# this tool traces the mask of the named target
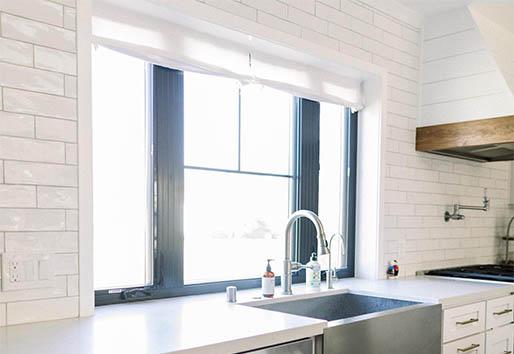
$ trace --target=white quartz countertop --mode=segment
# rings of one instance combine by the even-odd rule
[[[274,312],[225,302],[225,294],[211,294],[99,307],[94,316],[87,318],[53,321],[0,328],[0,354],[7,354],[105,354],[122,353],[126,354],[167,353],[235,353],[321,334],[326,325],[325,321]],[[507,295],[514,290],[514,284],[460,280],[430,277],[416,277],[407,279],[373,281],[356,279],[347,279],[336,282],[334,292],[353,292],[442,304],[444,308]],[[238,302],[265,301],[255,299],[260,290],[247,290],[238,292]],[[292,287],[296,298],[316,296],[302,285],[296,285]],[[277,296],[276,301],[286,300],[283,296]],[[321,293],[328,294],[322,287]]]

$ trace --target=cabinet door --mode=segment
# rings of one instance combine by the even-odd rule
[[[469,337],[464,338],[453,342],[448,343],[443,345],[443,354],[485,354],[485,333],[479,333],[479,334]]]
[[[507,296],[499,298],[490,300],[487,301],[486,329],[490,329],[502,326],[511,323],[514,319],[514,296]]]
[[[443,342],[448,342],[484,331],[485,329],[486,305],[485,301],[481,302],[444,310],[443,318]]]
[[[514,325],[511,324],[503,327],[497,328],[491,331],[487,332],[486,337],[486,354],[512,354],[514,350],[513,342],[514,336]]]

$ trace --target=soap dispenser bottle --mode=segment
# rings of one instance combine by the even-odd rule
[[[262,295],[265,297],[270,298],[274,296],[275,288],[275,275],[272,271],[271,267],[270,262],[273,259],[268,259],[267,262],[266,270],[262,277]]]
[[[319,289],[321,284],[321,266],[317,259],[317,256],[315,252],[313,252],[309,261],[306,266],[306,284],[308,288]]]

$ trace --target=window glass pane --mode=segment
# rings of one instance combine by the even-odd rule
[[[94,278],[95,290],[145,285],[151,282],[151,267],[149,193],[150,178],[149,159],[149,144],[146,113],[146,101],[145,62],[101,47],[93,50],[93,73],[92,80],[93,106],[93,169],[94,197]]]
[[[238,125],[239,103],[239,82],[235,80],[189,72],[184,72],[184,123],[185,165],[227,169],[237,169],[238,161]]]
[[[263,275],[267,258],[276,259],[272,269],[279,274],[282,264],[284,243],[283,234],[289,211],[289,178],[193,170],[185,170],[184,234],[184,280],[185,284],[227,280],[257,278]]]
[[[241,169],[245,171],[254,171],[278,174],[290,174],[291,157],[292,117],[292,106],[293,100],[290,94],[260,85],[247,85],[241,88]]]
[[[346,154],[345,149],[346,144],[345,141],[344,107],[337,105],[325,103],[320,103],[320,162],[319,185],[319,215],[324,225],[328,237],[330,237],[335,233],[342,233],[345,229],[344,222],[344,217],[345,213],[343,201],[345,198],[345,158]],[[340,241],[334,239],[332,254],[333,266],[340,268],[346,266],[346,261],[342,251]]]

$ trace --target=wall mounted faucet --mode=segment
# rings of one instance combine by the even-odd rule
[[[447,222],[451,220],[461,220],[466,219],[464,215],[459,212],[462,210],[473,210],[488,211],[490,204],[490,199],[487,195],[487,190],[488,189],[484,188],[483,205],[481,206],[475,206],[456,204],[453,205],[453,213],[446,211],[444,215],[444,220]]]

